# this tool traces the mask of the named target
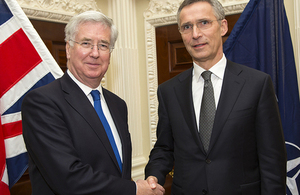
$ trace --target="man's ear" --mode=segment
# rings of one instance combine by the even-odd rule
[[[66,46],[66,55],[67,59],[70,59],[70,46],[71,48],[69,41],[67,41]]]
[[[224,36],[228,31],[228,21],[225,19],[224,18],[221,22],[221,36]]]

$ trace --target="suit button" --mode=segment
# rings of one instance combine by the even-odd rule
[[[206,163],[209,164],[211,163],[211,160],[210,159],[206,159]]]
[[[203,189],[202,192],[203,195],[207,195],[207,193],[208,195],[207,190]]]

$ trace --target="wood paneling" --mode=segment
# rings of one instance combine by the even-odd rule
[[[10,191],[11,195],[31,195],[32,190],[29,176],[28,169],[19,180],[11,189]]]
[[[65,35],[64,30],[66,24],[58,23],[43,21],[35,20],[31,20],[32,23],[34,27],[47,47],[50,52],[56,61],[64,72],[67,68],[66,64],[67,62],[65,48],[65,43],[64,39]]]
[[[156,28],[156,40],[157,60],[158,80],[158,84],[160,84],[192,66],[192,59],[185,47],[181,38],[181,34],[179,33],[177,24],[173,24],[175,25],[171,25],[159,27]]]

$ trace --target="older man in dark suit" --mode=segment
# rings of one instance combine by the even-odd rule
[[[63,77],[45,86],[32,91],[25,97],[22,106],[23,134],[29,156],[29,171],[33,195],[77,195],[122,194],[126,195],[145,194],[163,194],[164,190],[160,185],[153,191],[145,180],[131,181],[131,157],[132,151],[131,140],[127,122],[127,107],[125,102],[113,93],[101,87],[100,83],[109,66],[110,55],[117,38],[118,32],[111,19],[99,12],[93,11],[88,11],[73,17],[67,25],[65,30],[66,34],[67,71]]]

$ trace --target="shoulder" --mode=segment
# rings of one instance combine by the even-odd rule
[[[190,80],[191,82],[192,78],[193,67],[189,68],[189,69],[184,71],[172,78],[166,81],[159,85],[159,88],[170,87],[175,86],[185,81]]]
[[[64,93],[62,87],[63,77],[56,79],[49,83],[39,87],[34,86],[25,96],[22,104],[24,104],[24,102],[32,102],[30,103],[39,102],[46,102],[50,100],[53,101],[59,101],[62,99],[63,93]]]
[[[226,75],[226,71],[238,76],[242,77],[246,79],[251,78],[251,79],[256,78],[263,78],[270,77],[268,74],[262,71],[246,66],[242,64],[236,63],[229,60],[227,60],[227,64],[225,72]]]
[[[30,91],[28,93],[25,97],[28,96],[34,96],[38,94],[39,94],[43,95],[42,94],[46,95],[57,94],[57,92],[59,88],[59,81],[57,80],[55,80],[45,85],[35,88],[34,88]]]
[[[114,93],[104,88],[102,88],[103,94],[105,98],[106,101],[111,100],[116,102],[120,102],[125,103],[125,101],[117,95]]]

